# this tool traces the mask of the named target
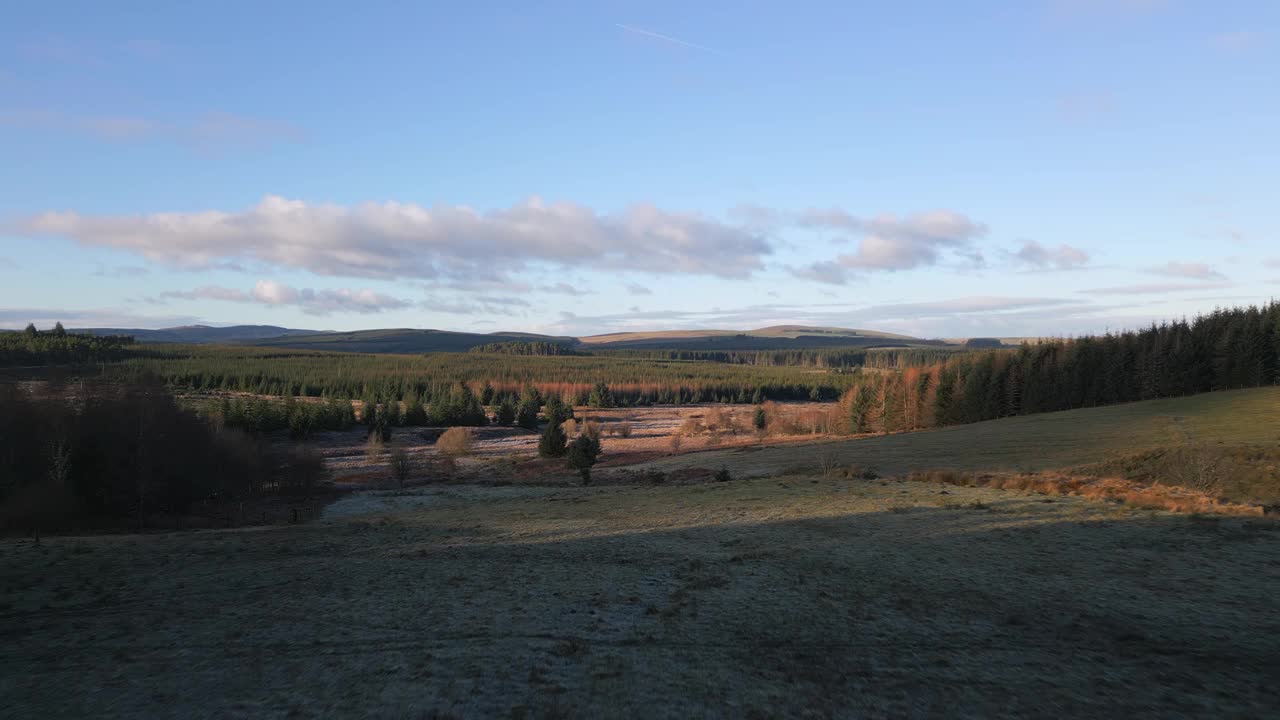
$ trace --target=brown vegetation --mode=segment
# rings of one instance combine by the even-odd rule
[[[1260,506],[1228,502],[1194,489],[1162,485],[1146,485],[1121,479],[1078,476],[1055,473],[982,473],[947,470],[937,470],[912,473],[906,476],[906,480],[970,487],[979,487],[1023,491],[1056,496],[1076,496],[1094,500],[1118,502],[1139,507],[1186,513],[1204,513],[1255,516],[1264,515],[1265,509]]]
[[[470,455],[472,448],[473,432],[470,428],[460,427],[452,427],[445,431],[436,442],[436,446],[439,452],[446,456],[455,458]]]

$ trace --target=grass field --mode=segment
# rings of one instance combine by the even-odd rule
[[[1071,468],[1109,461],[1143,450],[1176,445],[1254,445],[1271,449],[1280,448],[1280,388],[1269,387],[1017,417],[919,432],[830,442],[817,445],[789,445],[702,452],[670,457],[649,463],[649,467],[666,472],[686,467],[725,467],[738,476],[765,476],[801,468],[814,468],[821,458],[842,464],[873,468],[885,475],[932,469],[1033,471]]]
[[[149,536],[66,538],[0,542],[1,695],[9,717],[595,717],[1104,716],[1262,716],[1280,704],[1280,619],[1273,610],[1280,584],[1280,533],[1270,521],[1177,516],[1067,498],[911,483],[787,477],[678,487],[532,488],[457,487],[421,490],[395,512],[360,516],[359,497],[334,505],[328,520],[301,526]]]

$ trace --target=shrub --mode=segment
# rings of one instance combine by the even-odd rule
[[[568,445],[567,451],[569,467],[578,471],[582,478],[584,485],[590,484],[590,472],[592,467],[596,462],[601,449],[600,442],[584,433]]]
[[[726,466],[722,466],[714,475],[714,480],[718,482],[728,482],[733,479],[732,475]]]
[[[680,451],[682,443],[681,435],[677,434],[674,434],[669,437],[668,441],[669,449],[672,454],[676,454]]]
[[[452,427],[445,431],[438,439],[436,443],[437,450],[444,456],[452,458],[470,455],[473,437],[470,428],[464,427]]]
[[[562,422],[562,427],[567,437],[571,437],[577,434],[578,430],[578,422],[574,419],[569,419]]]
[[[516,408],[510,398],[504,397],[497,407],[495,418],[497,423],[501,425],[510,425],[514,423],[516,419]]]
[[[547,424],[539,440],[538,452],[541,457],[548,458],[563,457],[566,452],[567,439],[560,424],[552,422]]]
[[[588,420],[583,423],[580,431],[582,435],[590,438],[597,442],[599,442],[601,435],[601,427],[599,423]]]
[[[632,435],[632,425],[628,422],[622,422],[615,425],[616,432],[619,437],[628,438]]]
[[[754,412],[753,419],[753,427],[758,433],[762,434],[766,431],[768,423],[767,415],[763,405],[757,405]]]
[[[701,434],[706,429],[701,418],[695,417],[690,417],[685,419],[679,428],[678,432],[683,435],[690,436]]]
[[[396,448],[391,453],[389,459],[389,469],[392,476],[396,481],[399,487],[403,489],[413,473],[414,469],[414,462],[412,457],[402,448]]]

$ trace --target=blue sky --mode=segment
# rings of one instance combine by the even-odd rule
[[[0,328],[44,324],[151,327],[191,323],[264,323],[307,328],[429,327],[486,332],[504,329],[580,334],[644,328],[749,327],[782,323],[845,325],[941,337],[1091,333],[1268,299],[1280,292],[1280,133],[1280,3],[1179,0],[967,2],[218,3],[29,3],[6,10],[0,45]]]

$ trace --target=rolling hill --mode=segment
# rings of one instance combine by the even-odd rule
[[[948,345],[944,340],[927,340],[872,330],[784,325],[748,330],[678,330],[612,333],[582,337],[556,336],[524,332],[473,333],[427,329],[397,328],[345,331],[321,331],[262,325],[215,327],[197,325],[162,329],[96,328],[78,329],[71,332],[99,335],[130,335],[143,343],[226,344],[344,352],[387,353],[460,352],[485,344],[501,342],[538,341],[553,342],[584,350],[671,349],[694,350],[775,350],[850,347],[903,347]]]
[[[257,346],[346,352],[411,354],[429,352],[463,352],[477,346],[492,343],[536,340],[560,343],[573,346],[577,343],[576,338],[514,333],[498,333],[488,334],[402,328],[295,335],[258,340],[246,343]]]
[[[268,325],[241,325],[225,327],[215,327],[199,325],[157,329],[119,328],[94,328],[72,329],[67,332],[100,336],[109,335],[119,335],[132,336],[140,343],[168,343],[201,344],[213,343],[236,344],[269,338],[279,338],[297,335],[313,335],[322,333],[315,330],[293,329]]]

